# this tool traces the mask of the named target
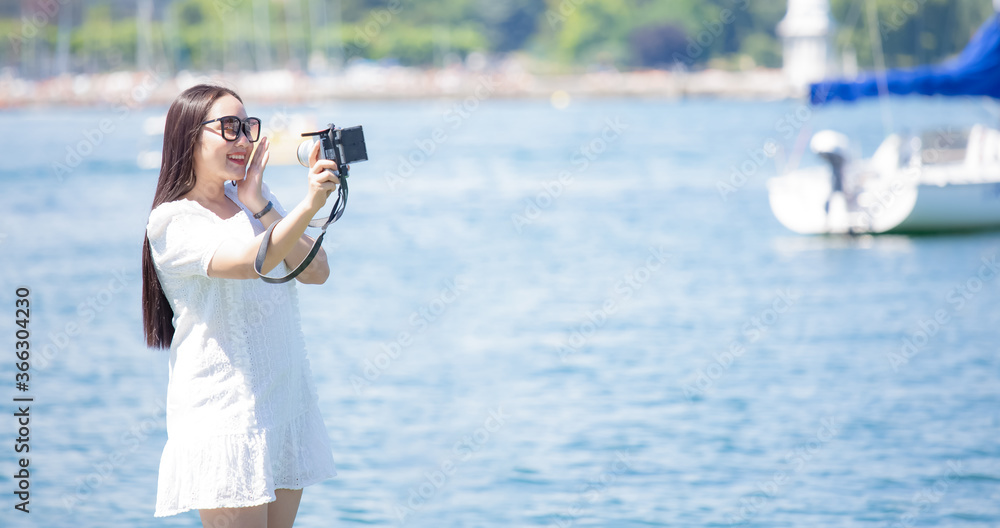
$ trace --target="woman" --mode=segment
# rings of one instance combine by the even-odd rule
[[[288,270],[302,261],[312,245],[304,230],[340,182],[334,161],[318,160],[318,146],[313,150],[306,197],[287,213],[263,183],[262,174],[268,159],[268,140],[260,137],[260,119],[248,117],[238,94],[221,86],[199,85],[184,91],[172,104],[166,118],[162,163],[143,248],[143,319],[148,346],[170,350],[167,408],[167,440],[160,463],[155,516],[167,516],[198,508],[203,525],[271,528],[292,526],[304,487],[334,476],[336,472],[305,353],[294,282],[276,285],[259,281],[253,265],[265,228],[277,221],[262,272],[281,266]],[[297,278],[301,283],[322,284],[330,273],[323,250]]]

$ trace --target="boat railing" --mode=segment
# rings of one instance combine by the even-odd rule
[[[965,160],[966,165],[971,168],[975,168],[1000,166],[1000,131],[977,124],[969,131],[968,145]]]

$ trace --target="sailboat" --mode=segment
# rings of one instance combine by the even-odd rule
[[[869,159],[850,159],[849,138],[832,130],[818,131],[810,140],[810,149],[829,165],[795,171],[768,180],[769,201],[776,218],[790,230],[803,234],[828,234],[927,233],[1000,228],[1000,130],[979,123],[969,131],[960,133],[940,132],[911,137],[891,133]],[[996,13],[982,26],[958,57],[938,65],[865,74],[855,80],[832,79],[810,84],[809,91],[812,105],[823,105],[837,101],[853,101],[866,97],[913,94],[949,96],[984,96],[1000,98],[1000,13]]]

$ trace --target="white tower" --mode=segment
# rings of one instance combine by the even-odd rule
[[[830,74],[831,54],[831,38],[833,27],[828,0],[789,0],[786,16],[778,25],[777,32],[783,41],[783,69],[791,84],[798,89],[805,89],[809,83],[821,80]]]

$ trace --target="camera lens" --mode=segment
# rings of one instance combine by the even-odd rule
[[[314,146],[318,140],[318,138],[309,138],[300,143],[297,149],[297,158],[300,164],[306,167],[310,167],[310,154]]]

